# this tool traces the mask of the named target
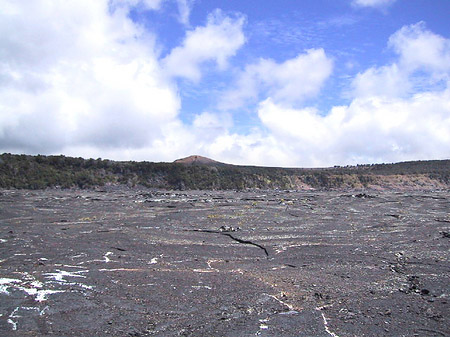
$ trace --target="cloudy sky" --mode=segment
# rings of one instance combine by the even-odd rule
[[[450,0],[106,0],[0,0],[0,153],[53,154],[122,160],[172,161],[195,153],[228,163],[276,166],[309,167],[412,160],[450,158]]]

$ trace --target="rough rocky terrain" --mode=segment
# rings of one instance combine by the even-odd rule
[[[0,335],[7,336],[349,336],[450,336],[450,268],[449,257],[450,223],[450,192],[291,192],[285,191],[229,192],[173,192],[112,188],[107,191],[48,190],[42,191],[0,190]]]

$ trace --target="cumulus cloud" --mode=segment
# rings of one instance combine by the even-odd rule
[[[398,66],[399,65],[394,64],[390,66],[374,67],[370,68],[364,72],[357,75],[352,82],[352,85],[354,89],[353,93],[355,97],[370,97],[374,96],[397,97],[403,96],[410,92],[411,88],[411,84],[408,77],[408,72]]]
[[[389,47],[396,51],[400,58],[398,63],[409,72],[413,72],[418,70],[422,70],[429,73],[434,77],[438,79],[442,76],[447,80],[450,69],[450,40],[436,34],[426,29],[424,21],[419,23],[403,27],[389,38]]]
[[[217,138],[210,148],[211,153],[221,153],[226,157],[232,153],[243,162],[245,157],[254,164],[278,166],[324,166],[423,159],[442,159],[450,157],[450,117],[449,56],[448,40],[427,30],[423,22],[415,25],[405,26],[391,36],[388,43],[389,47],[396,52],[397,58],[393,64],[370,68],[356,76],[353,82],[353,100],[347,105],[334,107],[325,114],[313,107],[296,108],[275,98],[274,91],[260,102],[257,113],[263,127],[245,136],[227,134]],[[253,76],[241,77],[255,98],[261,86],[253,81]]]
[[[309,166],[372,162],[438,158],[450,157],[450,89],[441,92],[417,94],[408,99],[360,98],[356,99],[348,106],[334,107],[329,114],[322,116],[314,108],[291,109],[280,106],[269,99],[260,104],[258,114],[263,124],[270,130],[271,136],[275,138],[291,152],[287,165],[294,165],[299,162],[305,163]]]
[[[247,165],[286,166],[293,162],[289,157],[290,153],[289,149],[285,148],[285,144],[281,142],[275,137],[263,134],[260,130],[254,129],[251,133],[244,135],[235,133],[218,135],[213,142],[208,145],[207,153],[223,162],[243,165]]]
[[[353,4],[357,6],[364,7],[380,7],[387,6],[392,4],[397,0],[353,0]]]
[[[357,75],[353,81],[354,97],[360,97],[382,96],[389,97],[404,97],[413,93],[445,86],[450,78],[450,40],[444,38],[427,30],[424,23],[420,23],[403,27],[389,38],[388,46],[398,55],[397,60],[390,65],[370,68],[364,72]]]
[[[178,144],[177,150],[182,153],[199,153],[221,161],[237,164],[294,167],[317,167],[363,163],[390,162],[423,159],[444,159],[450,157],[450,88],[443,91],[419,93],[407,98],[368,97],[355,99],[348,105],[333,107],[326,116],[314,107],[294,108],[279,104],[268,98],[259,104],[257,111],[262,127],[255,127],[245,134],[230,133],[230,127],[220,127],[226,125],[228,121],[222,121],[213,114],[207,113],[199,115],[191,129],[183,129],[185,133],[178,134],[174,133],[171,137],[173,144]],[[164,146],[170,146],[166,139]]]
[[[294,58],[279,64],[270,59],[260,59],[257,63],[246,66],[245,70],[240,74],[237,83],[236,88],[226,93],[221,103],[221,107],[226,109],[239,107],[248,102],[256,101],[261,96],[271,97],[278,102],[292,104],[301,102],[307,98],[315,96],[320,90],[325,80],[330,76],[333,67],[333,63],[331,59],[327,57],[323,49],[310,49]]]
[[[189,54],[191,58],[187,64],[200,74],[202,62],[213,61],[225,69],[227,60],[245,41],[242,30],[245,18],[224,16],[219,10],[208,17],[208,24],[189,33],[183,45],[177,49],[165,60],[159,60],[155,45],[155,37],[147,32],[128,17],[131,7],[144,6],[148,9],[159,9],[161,1],[123,1],[115,3],[107,1],[32,2],[25,5],[19,2],[1,0],[0,13],[0,151],[23,153],[63,153],[67,155],[136,160],[172,160],[188,153],[201,151],[220,134],[225,134],[232,125],[232,118],[227,114],[204,113],[197,116],[191,125],[185,125],[178,118],[181,103],[177,88],[162,65],[173,65],[176,55]],[[211,44],[196,51],[210,39]]]
[[[66,147],[89,145],[100,148],[110,147],[121,148],[133,147],[138,148],[148,146],[153,139],[160,136],[162,127],[176,118],[180,103],[175,89],[162,77],[154,50],[154,37],[145,32],[128,18],[126,8],[119,8],[111,13],[108,1],[77,1],[59,2],[36,1],[29,3],[6,1],[0,2],[0,44],[2,52],[0,66],[2,76],[0,82],[0,143],[4,150],[37,153],[63,152]]]
[[[390,37],[389,46],[394,49],[398,56],[396,61],[389,65],[371,68],[356,76],[353,82],[354,89],[352,102],[347,106],[333,107],[330,112],[324,115],[314,108],[308,107],[297,109],[281,105],[270,97],[259,104],[258,115],[261,122],[269,131],[270,137],[274,137],[290,156],[286,164],[290,165],[301,162],[309,166],[422,159],[445,158],[450,157],[450,98],[449,75],[450,41],[427,30],[422,22],[415,25],[405,26]]]
[[[245,38],[242,30],[245,21],[244,17],[240,16],[235,17],[225,16],[219,9],[208,16],[207,22],[206,26],[198,27],[193,30],[188,32],[184,41],[181,46],[174,48],[167,57],[162,61],[166,72],[169,76],[173,76],[186,78],[192,81],[199,81],[202,75],[200,66],[207,62],[215,62],[220,70],[226,69],[228,59],[236,54],[237,50],[245,43]]]
[[[388,46],[396,55],[395,62],[367,69],[353,78],[351,102],[347,105],[334,107],[327,113],[306,105],[307,99],[315,97],[332,73],[333,62],[322,49],[313,49],[280,63],[265,58],[245,66],[235,82],[235,89],[226,93],[223,105],[231,109],[247,103],[257,103],[255,114],[260,124],[242,134],[231,131],[235,127],[231,113],[206,111],[197,115],[189,125],[180,121],[181,97],[175,81],[179,77],[199,82],[206,65],[223,70],[245,42],[243,30],[245,19],[241,16],[227,16],[217,10],[208,17],[206,25],[190,30],[182,43],[162,59],[156,50],[156,38],[129,18],[130,8],[141,6],[153,10],[161,9],[163,1],[149,0],[110,1],[106,0],[38,1],[27,2],[0,0],[0,152],[37,153],[62,153],[66,155],[131,160],[171,160],[194,153],[203,154],[224,162],[278,166],[317,166],[369,162],[446,158],[450,157],[450,40],[428,31],[423,23],[403,27],[389,38]]]

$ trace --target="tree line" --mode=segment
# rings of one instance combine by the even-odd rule
[[[0,188],[34,189],[57,188],[91,188],[107,185],[143,186],[152,188],[179,189],[241,190],[246,189],[297,189],[305,186],[316,189],[363,188],[377,183],[382,176],[410,176],[425,177],[450,186],[450,160],[416,161],[391,164],[362,165],[330,168],[306,169],[225,165],[188,165],[176,163],[165,163],[105,160],[100,158],[96,159],[86,159],[63,156],[23,155],[5,153],[0,156]]]

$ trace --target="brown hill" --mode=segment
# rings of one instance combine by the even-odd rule
[[[226,164],[213,160],[209,158],[197,155],[192,155],[185,158],[178,159],[173,162],[187,165],[226,165]]]

